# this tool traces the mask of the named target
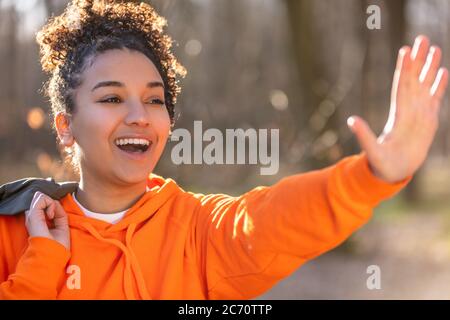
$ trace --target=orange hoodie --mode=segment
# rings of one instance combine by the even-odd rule
[[[337,246],[370,218],[373,207],[405,186],[409,179],[396,184],[385,183],[371,174],[365,154],[344,158],[335,165],[321,170],[286,177],[270,187],[260,186],[238,197],[221,194],[196,194],[184,191],[174,181],[151,174],[148,180],[149,191],[128,210],[123,220],[114,225],[85,216],[69,193],[60,201],[68,214],[71,234],[71,251],[52,239],[37,237],[29,238],[25,226],[23,214],[12,216],[0,216],[0,299],[247,299],[257,297],[309,260]]]

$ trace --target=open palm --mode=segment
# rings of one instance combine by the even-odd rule
[[[352,116],[348,120],[349,127],[355,134],[363,150],[367,155],[370,166],[376,176],[388,182],[398,182],[414,174],[425,160],[438,127],[440,106],[448,83],[448,70],[440,67],[441,57],[441,50],[435,46],[430,47],[428,39],[424,36],[417,36],[413,48],[406,46],[400,49],[392,87],[390,112],[388,120],[382,134],[377,138],[364,120],[356,116]]]

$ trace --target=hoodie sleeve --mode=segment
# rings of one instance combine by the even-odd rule
[[[201,274],[205,282],[208,299],[249,299],[261,295],[283,278],[287,277],[305,262],[339,245],[356,230],[368,221],[372,214],[372,210],[379,202],[392,196],[407,184],[411,177],[395,184],[389,184],[374,176],[370,169],[365,155],[361,154],[343,159],[335,165],[321,170],[286,177],[270,187],[260,186],[238,197],[217,194],[199,196],[200,204],[194,224],[195,239]]]
[[[2,256],[8,253],[4,251],[0,252],[0,300],[19,299],[56,299],[58,284],[65,272],[65,266],[70,258],[70,252],[65,247],[54,240],[42,237],[32,237],[28,239],[28,245],[18,262],[13,273],[8,273],[8,257]],[[0,243],[3,247],[4,243]]]

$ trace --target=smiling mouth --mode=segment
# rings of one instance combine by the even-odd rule
[[[115,142],[116,146],[123,151],[130,153],[145,153],[149,149],[152,144],[152,142],[148,140],[144,139],[117,139]]]

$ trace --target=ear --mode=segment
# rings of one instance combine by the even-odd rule
[[[71,117],[67,114],[62,112],[58,112],[55,116],[54,123],[55,121],[55,126],[57,131],[58,137],[62,143],[65,147],[69,147],[73,145],[74,141],[73,135],[70,127],[70,123]]]

